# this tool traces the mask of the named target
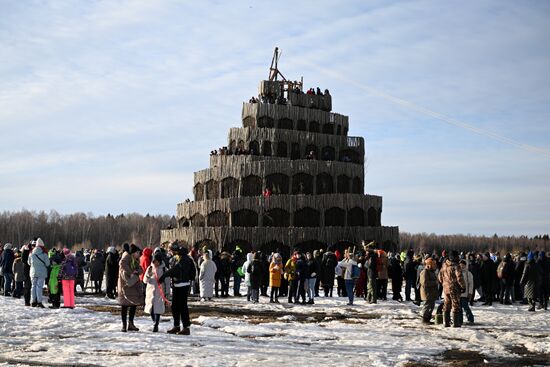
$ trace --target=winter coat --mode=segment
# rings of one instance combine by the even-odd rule
[[[461,295],[462,298],[470,298],[475,291],[474,284],[473,274],[468,270],[466,269],[467,270],[462,270],[462,275],[464,280],[465,286],[464,291]]]
[[[173,288],[185,286],[190,286],[190,281],[195,280],[196,274],[196,267],[194,262],[192,258],[186,254],[184,255],[177,255],[171,259],[173,259],[173,263],[172,267],[163,274],[159,280],[162,282],[166,276],[167,279],[168,277],[172,278],[172,286]]]
[[[540,274],[539,270],[538,265],[534,260],[528,260],[525,265],[522,277],[521,276],[520,284],[524,286],[524,297],[528,299],[530,298],[533,299],[538,296],[538,289],[540,285]]]
[[[515,266],[510,258],[507,256],[499,265],[497,268],[497,275],[499,279],[504,280],[506,284],[511,285],[513,285],[514,280]]]
[[[144,312],[150,314],[153,312],[156,314],[163,314],[165,311],[165,301],[161,294],[161,289],[165,298],[169,295],[170,285],[170,278],[165,279],[159,286],[158,279],[165,273],[166,269],[164,264],[161,264],[157,269],[152,263],[146,270],[143,275],[143,281],[146,285],[145,305]]]
[[[417,273],[416,272],[416,263],[413,259],[412,257],[407,257],[404,263],[404,279],[409,280],[409,281],[414,283],[416,280]]]
[[[515,275],[514,283],[519,286],[520,284],[521,278],[523,274],[526,261],[520,259],[515,266],[515,271],[516,277]]]
[[[67,280],[75,280],[78,274],[78,267],[76,259],[74,255],[72,254],[68,254],[65,258],[62,263],[61,274],[62,279]]]
[[[143,270],[143,272],[140,276],[140,281],[144,281],[143,280],[145,274],[145,270],[151,265],[152,259],[152,249],[148,247],[147,247],[143,249],[143,252],[140,258],[140,265]]]
[[[401,264],[400,259],[396,257],[393,257],[390,261],[389,263],[388,272],[389,277],[391,277],[392,281],[396,281],[401,280],[403,276],[403,272]]]
[[[209,298],[213,297],[214,288],[216,272],[217,272],[217,267],[213,260],[206,260],[201,263],[199,276],[200,290],[200,296],[204,298]]]
[[[232,272],[231,267],[231,256],[230,254],[226,252],[222,252],[220,256],[219,265],[220,263],[219,269],[218,267],[219,276],[223,278],[224,277],[229,278]]]
[[[28,262],[30,266],[30,278],[41,278],[45,279],[48,274],[48,268],[50,265],[50,261],[48,257],[46,252],[40,247],[36,247],[32,252],[29,258]]]
[[[5,249],[2,255],[1,259],[0,266],[2,269],[2,274],[13,274],[13,263],[15,259],[15,258],[13,250],[8,248],[9,249]]]
[[[325,286],[333,287],[334,283],[335,273],[335,268],[338,263],[336,257],[334,253],[329,251],[323,255],[321,270],[321,283]]]
[[[300,280],[304,280],[308,278],[309,278],[308,266],[304,258],[300,257],[296,262],[296,279]]]
[[[338,266],[343,269],[343,278],[346,280],[352,280],[352,270],[353,266],[358,264],[354,260],[348,259],[344,259],[338,263]]]
[[[307,269],[308,279],[315,278],[318,276],[320,270],[316,261],[312,258],[311,260],[306,260]]]
[[[485,291],[491,292],[495,292],[496,288],[495,280],[496,278],[496,272],[497,268],[495,263],[491,259],[487,259],[481,263],[480,270],[480,277],[481,285]]]
[[[258,259],[253,259],[249,264],[247,268],[247,273],[249,274],[250,288],[253,289],[259,289],[261,285],[262,281],[263,270],[263,266],[260,260]]]
[[[102,281],[104,272],[104,266],[105,262],[103,254],[101,252],[97,252],[91,256],[89,265],[90,279],[92,281]]]
[[[240,267],[241,269],[244,264],[245,260],[244,260],[241,252],[239,251],[235,251],[232,256],[231,263],[231,270],[234,276],[237,276],[242,277],[239,273],[238,275],[238,270]]]
[[[319,279],[321,278],[322,266],[322,261],[323,259],[320,251],[319,250],[315,250],[313,254],[313,257],[316,264],[316,278]]]
[[[269,277],[269,286],[275,288],[279,288],[281,285],[281,280],[283,272],[283,267],[282,263],[277,263],[273,260],[270,264],[269,269],[270,276]]]
[[[466,287],[463,276],[461,270],[457,264],[448,259],[446,259],[444,264],[443,264],[438,276],[439,280],[443,287],[443,293],[446,294],[456,295],[460,296],[462,290]]]
[[[476,260],[472,259],[469,263],[468,265],[468,269],[472,274],[473,275],[474,287],[475,288],[477,289],[480,285],[480,266]]]
[[[250,286],[250,274],[247,270],[249,265],[250,265],[253,260],[253,255],[252,253],[248,253],[247,255],[247,259],[244,263],[243,265],[244,279],[246,285],[249,286]]]
[[[119,256],[117,252],[112,253],[107,254],[105,271],[106,281],[107,284],[113,286],[115,285],[118,277],[119,269]]]
[[[378,279],[387,280],[389,276],[388,273],[388,260],[387,255],[384,251],[380,250],[379,255],[377,262],[377,275]]]
[[[142,270],[137,259],[133,259],[132,255],[126,252],[122,256],[119,265],[118,292],[119,290],[118,299],[119,304],[123,306],[130,306],[143,305],[143,288],[139,280],[139,276],[143,270]]]
[[[548,289],[548,288],[550,284],[550,263],[546,257],[539,257],[536,261],[537,264],[539,269],[541,282],[540,282],[542,290],[543,289]]]
[[[86,261],[81,251],[77,251],[75,254],[76,262],[77,260],[78,269],[78,273],[76,278],[76,282],[79,283],[84,283],[84,269],[86,265]],[[117,273],[117,278],[118,276],[118,271]]]
[[[295,278],[296,280],[296,261],[294,258],[290,258],[286,263],[284,269],[284,275],[285,279],[289,281],[289,282],[294,280]]]
[[[27,280],[27,276],[25,273],[25,266],[21,258],[20,257],[15,259],[13,265],[12,270],[14,275],[15,281],[16,282],[22,282],[26,280]]]
[[[424,269],[420,274],[419,280],[420,288],[421,300],[426,301],[433,301],[437,300],[439,296],[438,285],[438,280],[435,271],[428,269]]]
[[[61,270],[61,264],[56,264],[52,265],[51,270],[49,277],[48,288],[49,292],[51,295],[55,295],[59,293],[59,278]]]

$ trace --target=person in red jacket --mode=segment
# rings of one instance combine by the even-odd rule
[[[144,249],[140,258],[140,265],[143,270],[143,271],[140,275],[140,281],[143,282],[143,279],[146,271],[149,266],[151,265],[152,261],[152,254],[153,252],[151,248],[148,247],[144,248]]]

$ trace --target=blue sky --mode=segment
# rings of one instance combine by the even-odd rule
[[[550,47],[550,3],[538,1],[403,1],[306,1],[302,2],[216,1],[0,1],[0,125],[2,140],[0,148],[0,210],[57,210],[62,213],[81,211],[97,214],[129,212],[175,214],[176,204],[191,196],[193,172],[207,167],[210,150],[226,144],[229,127],[240,126],[241,103],[256,94],[259,81],[266,78],[274,46],[282,50],[280,68],[288,79],[304,77],[305,85],[331,89],[334,111],[350,116],[350,135],[364,136],[367,144],[366,192],[384,196],[383,225],[399,225],[403,231],[418,232],[492,234],[534,234],[550,232]],[[410,106],[419,106],[472,126],[542,150],[523,149],[445,122]],[[407,101],[410,105],[402,106],[375,91]]]

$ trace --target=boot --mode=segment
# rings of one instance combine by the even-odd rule
[[[31,307],[36,307],[37,306],[37,302],[32,302],[31,305]]]
[[[444,326],[446,327],[450,327],[451,318],[450,311],[445,311],[444,314]]]
[[[174,326],[173,328],[167,331],[167,333],[172,334],[176,334],[180,332],[180,326]]]
[[[125,324],[123,324],[121,330],[121,332],[127,332],[127,325]]]
[[[462,326],[461,325],[460,314],[455,312],[454,314],[453,312],[453,327],[457,328]]]
[[[45,308],[45,307],[42,303],[38,303],[37,302],[36,307],[41,308]]]
[[[181,331],[176,334],[180,335],[190,335],[190,329],[188,327],[184,327]]]
[[[127,330],[130,331],[139,331],[139,327],[138,329],[134,324],[133,321],[130,321],[128,325],[128,326]]]
[[[422,319],[422,323],[426,325],[430,325],[434,324],[431,320],[431,316],[423,316]]]
[[[155,324],[153,330],[153,332],[158,332],[158,326],[159,325]]]

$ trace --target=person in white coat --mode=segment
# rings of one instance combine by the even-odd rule
[[[247,259],[244,263],[242,268],[244,272],[244,280],[247,287],[247,301],[250,302],[251,298],[251,293],[250,274],[246,270],[251,263],[252,263],[254,254],[252,253],[248,253],[247,255]]]
[[[200,282],[200,293],[201,301],[211,300],[213,296],[214,290],[215,280],[215,276],[217,269],[217,267],[213,260],[211,260],[209,252],[203,252],[203,260],[200,267],[199,284]]]
[[[143,312],[150,314],[154,323],[153,332],[158,332],[158,326],[160,321],[160,317],[165,311],[165,304],[169,303],[167,296],[169,294],[170,286],[170,278],[166,278],[162,283],[159,283],[159,278],[165,273],[166,269],[161,253],[157,253],[154,258],[150,266],[146,270],[144,274],[143,281],[146,285],[145,307]]]
[[[41,238],[38,238],[36,242],[36,246],[28,260],[28,263],[30,267],[31,289],[31,306],[36,307],[45,308],[42,302],[43,294],[43,289],[45,281],[48,275],[48,267],[50,266],[50,262],[44,243]]]

